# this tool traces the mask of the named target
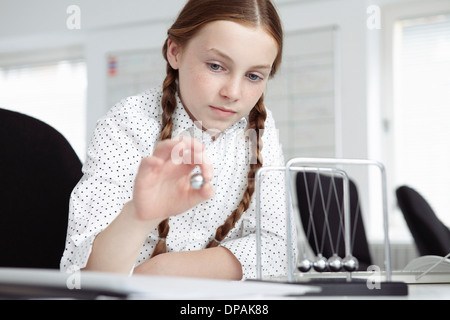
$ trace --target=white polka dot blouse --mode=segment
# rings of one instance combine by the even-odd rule
[[[141,159],[151,155],[158,140],[162,126],[161,89],[155,88],[138,95],[129,97],[119,102],[98,122],[87,151],[87,158],[83,168],[83,176],[72,192],[70,201],[69,218],[66,245],[60,265],[62,271],[75,267],[82,268],[86,265],[94,239],[121,212],[123,205],[132,198],[134,180]],[[247,177],[251,156],[250,146],[245,136],[248,121],[244,117],[213,140],[209,134],[198,129],[185,110],[179,99],[178,104],[173,116],[174,123],[172,136],[189,135],[202,141],[213,166],[214,176],[211,182],[215,190],[214,197],[181,214],[170,218],[170,230],[166,239],[167,251],[186,251],[203,249],[214,237],[216,230],[238,205],[247,186]],[[266,175],[261,185],[262,249],[261,263],[263,275],[276,276],[283,275],[287,273],[286,250],[286,227],[285,222],[286,208],[284,175],[278,171]],[[255,197],[254,193],[250,207],[243,215],[220,245],[229,249],[242,264],[243,278],[256,278],[256,242]],[[284,166],[284,159],[275,124],[271,113],[268,109],[263,138],[262,158],[264,166]],[[139,265],[150,257],[158,239],[158,233],[156,229],[148,235],[142,247],[135,265]]]

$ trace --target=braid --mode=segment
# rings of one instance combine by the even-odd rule
[[[251,111],[249,115],[249,123],[248,130],[255,130],[256,134],[256,143],[251,143],[250,145],[254,159],[250,163],[250,167],[248,175],[248,184],[241,201],[238,206],[225,221],[223,225],[219,226],[216,231],[215,238],[207,246],[207,248],[217,247],[219,244],[227,235],[241,217],[244,212],[249,208],[252,196],[255,190],[255,175],[258,169],[260,169],[263,165],[261,152],[262,148],[262,131],[264,128],[265,122],[267,115],[263,100],[263,95],[261,97],[255,106]]]
[[[177,85],[176,81],[178,76],[178,71],[173,69],[168,63],[167,66],[167,74],[165,79],[163,82],[162,91],[163,93],[161,103],[163,109],[162,118],[162,130],[160,136],[160,140],[170,139],[172,135],[172,128],[173,122],[172,115],[174,112],[177,105],[176,96],[177,89]]]
[[[176,80],[179,73],[168,64],[167,65],[167,74],[165,79],[163,83],[162,89],[163,93],[161,103],[163,109],[162,118],[162,130],[160,136],[160,140],[170,139],[172,135],[172,131],[173,121],[172,116],[174,112],[177,105],[176,97],[177,87]],[[167,251],[166,242],[166,238],[170,229],[169,224],[169,217],[161,222],[158,226],[158,230],[159,240],[151,256],[152,257]],[[167,47],[165,46],[163,50]]]

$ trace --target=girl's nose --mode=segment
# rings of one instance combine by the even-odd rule
[[[237,77],[232,77],[234,78],[228,78],[223,85],[220,91],[220,95],[226,99],[232,102],[239,100],[241,96],[242,85]]]

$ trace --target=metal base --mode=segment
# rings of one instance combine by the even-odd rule
[[[249,281],[259,281],[290,284],[293,285],[303,285],[319,287],[322,291],[318,292],[307,292],[304,296],[408,296],[408,287],[406,283],[402,282],[380,282],[378,287],[370,289],[365,279],[352,279],[352,282],[342,278],[312,278],[308,280],[300,282],[286,282],[259,280],[246,280]]]

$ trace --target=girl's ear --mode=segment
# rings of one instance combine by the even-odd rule
[[[167,59],[171,67],[175,70],[179,69],[180,60],[181,54],[181,49],[177,43],[170,39],[168,39],[167,48]]]

